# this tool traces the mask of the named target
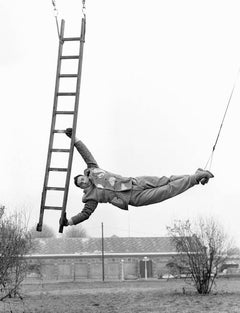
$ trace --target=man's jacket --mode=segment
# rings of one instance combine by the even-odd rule
[[[128,210],[128,204],[130,197],[130,192],[132,189],[132,178],[126,178],[119,175],[108,172],[97,167],[92,168],[84,170],[84,175],[88,176],[92,184],[93,185],[85,189],[84,190],[83,201],[84,203],[89,200],[95,200],[100,203],[110,203],[122,209]]]
[[[89,218],[89,217],[93,212],[96,208],[98,203],[110,203],[124,210],[128,210],[128,204],[130,199],[132,187],[132,177],[123,177],[119,175],[111,173],[107,171],[100,169],[97,163],[91,153],[85,145],[79,139],[75,143],[75,147],[83,158],[87,165],[87,169],[84,171],[84,175],[88,176],[91,182],[90,186],[84,189],[84,194],[82,200],[85,204],[83,210],[77,215],[72,218],[74,224],[81,222]]]

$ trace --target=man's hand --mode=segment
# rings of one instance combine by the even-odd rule
[[[65,131],[66,135],[70,138],[72,137],[72,128],[67,128]]]
[[[69,224],[68,220],[66,216],[66,212],[65,212],[62,219],[62,216],[59,220],[59,225],[62,226],[68,226]]]

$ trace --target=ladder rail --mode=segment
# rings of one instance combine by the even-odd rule
[[[74,148],[74,143],[76,132],[77,122],[79,103],[80,95],[80,91],[82,72],[83,55],[84,49],[85,37],[86,23],[86,19],[87,18],[83,17],[81,23],[81,31],[80,42],[79,53],[78,72],[77,76],[78,75],[76,87],[76,95],[74,109],[73,127],[72,126],[73,131],[72,134],[70,150],[68,165],[69,170],[67,173],[65,188],[66,188],[64,195],[63,202],[63,208],[61,216],[61,221],[62,221],[65,215],[68,196],[70,179],[71,175],[72,164]],[[59,233],[63,233],[63,228],[62,223],[59,227]]]
[[[49,173],[48,169],[51,162],[51,149],[53,145],[54,136],[53,131],[55,127],[56,121],[56,110],[58,102],[57,95],[59,90],[60,80],[59,82],[59,77],[61,70],[61,58],[63,47],[63,43],[62,39],[64,36],[65,21],[63,19],[61,22],[60,36],[59,39],[58,58],[57,63],[56,78],[55,83],[54,102],[52,114],[52,118],[50,134],[48,149],[46,166],[45,171],[44,181],[44,185],[42,193],[40,211],[39,223],[37,225],[37,231],[42,231],[42,227],[44,212],[44,206],[46,199],[47,191],[44,186],[47,186],[49,177]]]

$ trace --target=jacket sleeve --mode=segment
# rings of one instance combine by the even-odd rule
[[[75,147],[80,154],[87,165],[88,168],[97,167],[99,167],[96,161],[92,155],[91,153],[86,146],[81,140],[77,140],[75,143]]]
[[[83,209],[80,213],[76,215],[71,218],[73,222],[74,225],[78,224],[88,219],[92,213],[93,213],[96,208],[98,204],[98,202],[94,200],[88,200],[85,204]]]

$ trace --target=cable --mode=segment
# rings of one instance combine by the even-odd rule
[[[220,126],[215,142],[213,146],[212,151],[208,160],[204,168],[205,170],[210,162],[210,166],[209,169],[211,169],[213,157],[214,152],[219,139],[220,135],[227,112],[229,108],[230,103],[235,89],[236,85],[240,72],[240,68],[239,67],[236,78],[234,82],[233,87],[230,94],[225,111]]]

